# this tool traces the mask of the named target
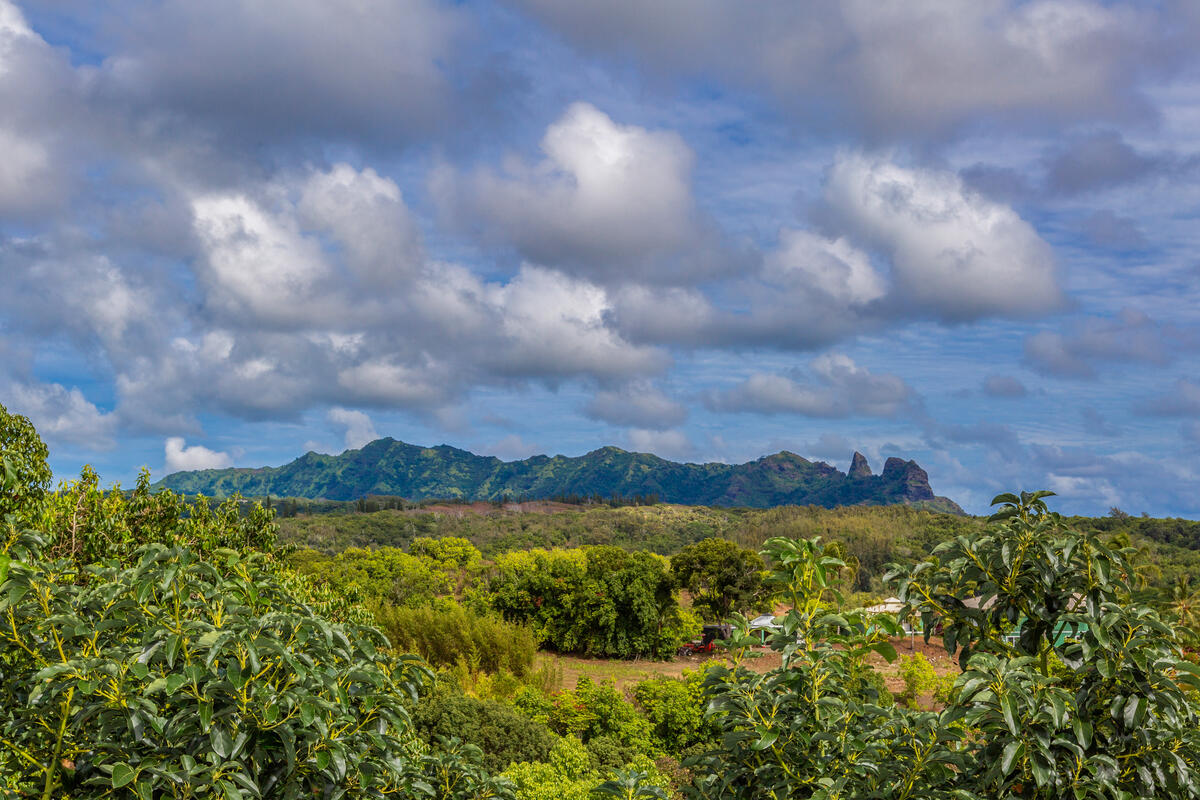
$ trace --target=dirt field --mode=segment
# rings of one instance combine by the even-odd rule
[[[562,689],[572,689],[583,676],[598,682],[610,680],[619,688],[628,688],[645,679],[658,676],[680,677],[684,670],[695,670],[711,662],[729,662],[723,655],[680,657],[668,662],[591,659],[540,653],[535,667],[551,665],[562,675]],[[902,636],[891,640],[900,657],[908,657],[915,653],[921,653],[928,659],[939,675],[959,673],[957,663],[947,654],[941,639],[934,636],[927,645],[920,636],[910,639]],[[761,673],[778,667],[781,663],[780,654],[763,646],[754,650],[756,657],[748,658],[742,663],[748,668]],[[882,656],[871,654],[867,662],[883,674],[890,691],[897,691],[904,685],[899,676],[899,660],[889,665]]]

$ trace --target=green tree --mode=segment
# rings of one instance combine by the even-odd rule
[[[640,656],[663,658],[671,656],[686,633],[677,600],[674,580],[665,559],[645,552],[630,553],[615,547],[602,546],[567,550],[534,550],[506,553],[496,558],[486,583],[486,602],[507,620],[529,625],[540,643],[561,652],[576,652],[588,655],[626,658]]]
[[[672,570],[678,582],[692,593],[694,605],[707,620],[722,621],[735,612],[742,612],[762,602],[765,565],[761,557],[754,551],[742,548],[727,539],[711,537],[681,549],[671,560]]]
[[[52,474],[47,462],[49,451],[32,424],[26,417],[8,412],[4,405],[0,403],[0,480],[4,480],[4,491],[0,493],[0,524],[9,515],[13,515],[15,525],[28,524],[37,514],[49,488]]]
[[[227,550],[214,561],[202,561],[186,549],[153,544],[143,549],[130,567],[111,564],[77,568],[70,559],[43,560],[39,538],[28,533],[5,547],[12,559],[0,598],[3,651],[13,657],[0,678],[1,737],[21,772],[17,783],[37,787],[44,798],[141,797],[226,797],[375,796],[380,793],[414,790],[425,781],[427,767],[405,711],[428,673],[415,657],[387,658],[385,638],[374,629],[325,621],[277,584],[263,554],[240,555]]]

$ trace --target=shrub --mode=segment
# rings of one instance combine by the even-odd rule
[[[481,671],[494,674],[507,672],[522,679],[530,673],[536,651],[533,635],[527,627],[509,622],[490,614],[479,614],[449,599],[442,599],[433,605],[415,608],[384,605],[375,609],[375,618],[394,648],[406,652],[415,652],[435,667],[453,667],[462,663],[470,672]]]
[[[939,687],[939,677],[931,664],[922,653],[916,653],[910,657],[900,657],[899,674],[904,683],[904,689],[896,696],[896,700],[911,708],[917,708],[919,697],[926,694],[931,694]]]
[[[405,710],[428,673],[413,657],[392,660],[382,655],[383,635],[369,628],[325,621],[279,586],[260,554],[214,553],[220,560],[204,561],[185,548],[149,545],[138,552],[133,566],[107,564],[78,568],[68,557],[50,561],[40,558],[43,541],[28,533],[4,546],[11,559],[0,593],[4,669],[0,673],[0,737],[19,757],[17,783],[45,787],[44,796],[175,798],[202,796],[290,798],[414,791],[428,769]],[[466,788],[491,779],[468,768],[456,785]]]
[[[677,755],[698,745],[715,743],[717,727],[712,719],[705,716],[706,701],[703,690],[703,672],[685,672],[682,678],[658,677],[639,682],[634,688],[633,693],[638,705],[652,727],[652,734],[656,746],[665,752]]]
[[[34,517],[43,502],[52,477],[47,461],[48,450],[33,426],[26,417],[11,413],[0,403],[0,524],[4,524],[6,516],[12,515],[14,524],[20,524]]]
[[[530,719],[510,705],[492,700],[483,700],[464,695],[457,686],[445,680],[439,680],[435,689],[421,700],[412,710],[413,725],[424,740],[432,740],[436,737],[457,737],[483,751],[482,762],[487,770],[497,774],[514,762],[547,760],[558,737],[545,725]]]

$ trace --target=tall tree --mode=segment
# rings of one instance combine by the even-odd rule
[[[671,559],[672,569],[679,583],[692,593],[694,608],[707,619],[721,621],[733,613],[746,610],[764,599],[763,580],[766,574],[764,561],[756,552],[743,548],[725,539],[711,537],[685,547]]]

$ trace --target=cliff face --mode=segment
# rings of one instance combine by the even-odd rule
[[[874,475],[864,456],[856,452],[848,474],[822,462],[813,462],[785,451],[740,465],[675,463],[655,456],[606,447],[576,458],[537,456],[521,461],[507,462],[446,446],[423,448],[387,438],[337,456],[310,453],[279,468],[209,470],[173,473],[156,486],[190,494],[295,497],[352,500],[372,494],[402,496],[409,499],[450,498],[489,500],[505,497],[547,498],[566,495],[601,496],[657,495],[661,501],[681,504],[762,507],[789,505],[917,504],[934,510],[963,513],[956,503],[934,495],[925,472],[914,462],[890,457],[881,475]]]

